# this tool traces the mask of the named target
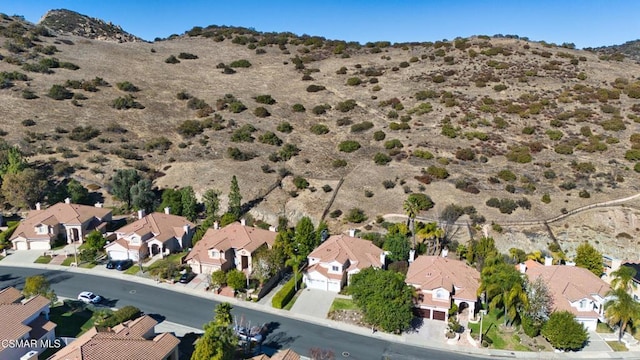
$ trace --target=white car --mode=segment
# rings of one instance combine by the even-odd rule
[[[98,303],[102,300],[101,296],[95,294],[91,292],[85,291],[81,292],[78,296],[78,300],[88,304],[90,303],[94,304]]]

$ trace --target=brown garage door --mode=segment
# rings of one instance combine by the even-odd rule
[[[446,317],[446,313],[441,311],[434,311],[433,314],[433,318],[434,320],[438,320],[445,321]]]
[[[414,308],[414,315],[418,317],[425,318],[429,319],[431,314],[431,310],[430,309]]]

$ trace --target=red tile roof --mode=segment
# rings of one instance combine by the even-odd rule
[[[434,290],[439,288],[443,288],[452,293],[452,298],[474,301],[477,299],[477,291],[479,287],[480,279],[480,273],[474,268],[461,261],[438,256],[418,256],[409,266],[405,282],[410,285],[423,290]]]
[[[309,258],[319,259],[319,263],[329,263],[335,261],[343,264],[349,259],[350,265],[347,270],[361,269],[360,270],[370,267],[381,267],[380,256],[383,252],[381,249],[374,245],[371,241],[347,236],[342,234],[340,235],[334,235],[330,237],[317,248],[308,255]]]
[[[175,215],[157,212],[155,212],[145,216],[141,219],[139,219],[117,230],[116,232],[121,238],[130,234],[135,234],[144,239],[145,237],[149,236],[164,242],[173,238],[180,238],[184,233],[184,225],[188,225],[192,229],[196,226],[184,217]]]

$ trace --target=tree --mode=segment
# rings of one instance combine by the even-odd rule
[[[203,196],[203,201],[205,209],[206,216],[207,218],[216,219],[218,210],[220,209],[219,191],[212,189],[208,189]]]
[[[34,276],[28,277],[25,280],[25,284],[22,292],[24,296],[28,298],[39,295],[43,296],[51,301],[52,304],[57,301],[57,297],[54,291],[50,287],[50,285],[46,278],[42,275],[38,275]]]
[[[103,236],[98,230],[94,230],[85,237],[84,243],[87,248],[92,249],[96,251],[103,251],[107,241],[106,240]]]
[[[580,350],[588,339],[588,333],[582,324],[578,322],[573,314],[567,311],[560,311],[551,314],[548,321],[543,327],[541,333],[551,344],[554,348],[562,350]]]
[[[111,183],[112,188],[112,192],[117,198],[126,203],[127,210],[131,208],[131,188],[140,181],[140,177],[135,169],[121,169],[116,171],[116,173],[113,177]]]
[[[165,208],[169,207],[171,214],[182,216],[182,194],[179,190],[171,189],[163,189],[161,199],[162,199],[161,203],[159,207],[159,211],[164,211],[164,207]]]
[[[224,214],[223,214],[220,220],[220,225],[221,227],[225,227],[225,226],[235,222],[238,221],[238,217],[235,214],[228,212]]]
[[[427,250],[427,254],[431,254],[430,247],[431,249],[431,239],[436,239],[437,243],[440,244],[440,241],[439,240],[443,238],[445,234],[443,229],[438,226],[436,222],[430,222],[423,225],[420,229],[416,231],[416,235],[423,243],[425,240],[429,240],[429,249]],[[440,245],[436,246],[438,247],[434,247],[434,251],[437,255]]]
[[[470,242],[470,246],[468,250],[467,256],[467,260],[471,263],[475,263],[477,268],[482,269],[484,265],[485,259],[489,259],[487,258],[498,255],[498,251],[495,245],[494,239],[490,237],[482,237],[479,241],[473,240]]]
[[[240,189],[237,180],[235,175],[232,177],[229,195],[228,213],[235,215],[236,219],[240,218],[242,210],[241,206],[242,196],[240,193]]]
[[[640,303],[636,302],[628,292],[623,288],[617,287],[607,293],[612,298],[606,302],[604,306],[605,310],[605,316],[610,324],[614,324],[619,325],[619,331],[618,340],[620,343],[627,325],[640,321]]]
[[[404,282],[404,275],[397,272],[378,269],[370,267],[352,276],[347,290],[353,297],[353,301],[363,311],[365,322],[389,332],[398,333],[408,329],[413,318],[413,298],[414,290]]]
[[[519,319],[519,309],[528,307],[528,302],[523,275],[512,265],[505,263],[499,253],[487,258],[485,266],[481,273],[481,285],[479,289],[479,293],[485,292],[490,309],[503,308],[505,319],[505,325],[511,325]]]
[[[384,250],[390,253],[386,256],[392,261],[407,261],[409,258],[409,250],[411,246],[407,237],[399,233],[394,234],[388,234],[383,245]]]
[[[147,179],[142,179],[132,186],[130,190],[130,195],[131,203],[135,208],[144,210],[149,213],[153,208],[155,203],[155,194],[152,189],[152,184],[151,180]]]
[[[228,303],[221,303],[216,307],[214,320],[204,326],[205,333],[197,340],[194,351],[190,360],[233,360],[238,341],[237,336],[232,328],[232,319],[231,312],[232,306]]]
[[[244,289],[246,286],[247,278],[245,274],[243,272],[236,269],[233,269],[227,273],[227,285],[237,291],[238,290]]]
[[[67,191],[72,203],[76,204],[80,204],[89,205],[91,202],[88,189],[85,188],[81,183],[74,179],[71,179],[67,185]]]
[[[270,249],[266,247],[260,247],[252,257],[252,271],[251,275],[258,280],[261,287],[264,282],[276,274],[280,267],[280,260],[278,257],[277,253],[274,249]]]
[[[412,248],[414,251],[416,247],[415,220],[416,217],[420,211],[420,205],[416,197],[410,197],[403,203],[403,208],[408,217],[412,235]]]
[[[46,185],[46,181],[40,172],[30,168],[28,168],[16,173],[9,173],[5,174],[2,180],[2,193],[7,202],[16,207],[28,208],[32,208],[35,204],[43,195]]]
[[[604,269],[603,266],[602,254],[599,252],[592,246],[586,242],[578,246],[576,250],[576,256],[575,260],[576,266],[582,267],[587,269],[593,273],[599,278],[602,274]]]
[[[197,213],[197,200],[193,189],[190,185],[186,187],[182,188],[180,192],[181,194],[182,212],[182,216],[186,217],[188,220],[193,221],[196,219]]]
[[[298,247],[298,253],[305,257],[318,245],[317,238],[314,227],[313,223],[309,217],[305,216],[300,219],[296,225],[295,230],[294,241]]]
[[[226,284],[226,272],[222,270],[215,270],[211,275],[211,285],[214,287],[221,287],[221,286]]]
[[[526,333],[527,331],[527,326],[531,332],[526,335],[535,334],[533,337],[537,336],[543,325],[548,320],[554,306],[553,297],[541,276],[532,281],[525,281],[525,285],[528,302],[528,304],[522,316],[522,322]]]
[[[27,166],[27,164],[22,153],[19,148],[13,146],[9,146],[3,139],[1,144],[0,142],[0,176],[3,176],[7,174],[16,174],[24,170]]]
[[[617,289],[622,289],[630,293],[638,287],[634,281],[634,279],[637,273],[635,269],[629,266],[622,266],[617,270],[616,270],[611,273],[612,278],[611,284],[612,288]]]
[[[295,289],[296,293],[298,289],[298,279],[297,281],[299,274],[300,266],[302,262],[307,257],[302,254],[297,253],[297,248],[294,253],[289,255],[289,257],[286,261],[284,265],[291,266],[294,274],[294,279]]]

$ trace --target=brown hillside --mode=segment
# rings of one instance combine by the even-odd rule
[[[211,187],[227,193],[231,176],[237,175],[245,202],[265,193],[284,171],[307,178],[311,188],[297,191],[290,175],[251,211],[254,217],[273,223],[283,212],[294,221],[305,214],[319,221],[340,180],[344,180],[329,211],[363,208],[371,222],[381,215],[402,212],[402,204],[409,192],[425,192],[437,205],[422,215],[435,220],[448,204],[475,208],[477,214],[460,220],[501,224],[503,233],[491,232],[502,247],[543,248],[552,240],[544,226],[519,227],[516,222],[548,219],[579,207],[636,194],[640,168],[640,99],[639,65],[626,59],[604,59],[593,53],[516,39],[477,37],[446,42],[391,45],[383,42],[360,45],[311,37],[297,37],[290,34],[262,34],[243,29],[220,27],[194,28],[185,35],[152,43],[103,41],[44,30],[5,16],[1,23],[0,71],[25,73],[29,80],[6,80],[0,94],[1,127],[7,141],[18,144],[32,159],[68,161],[76,170],[74,174],[89,183],[107,184],[112,171],[129,165],[147,173],[161,172],[154,182],[159,188],[192,185],[198,194]],[[637,243],[636,210],[608,216],[626,219],[609,224],[597,222],[603,209],[551,224],[552,230],[570,251],[578,241],[598,239],[600,250],[615,254]],[[69,140],[77,126],[98,128],[100,134],[90,139]],[[53,85],[62,85],[74,94],[72,99],[55,100],[48,95]],[[352,226],[342,216],[326,218],[335,231]],[[297,146],[299,154],[286,161],[278,155],[288,143]],[[133,108],[119,110],[113,107],[114,100],[132,95]],[[349,153],[338,150],[340,142],[357,141],[361,148]],[[282,145],[269,145],[259,140],[270,131],[282,140]],[[503,201],[503,212],[486,204],[490,198]],[[125,81],[138,88],[133,93],[119,89]],[[237,60],[248,60],[250,67],[232,67]],[[276,103],[263,105],[261,95],[269,95]],[[247,110],[234,113],[235,101],[241,102]],[[284,121],[294,127],[290,133],[280,131]],[[43,69],[56,57],[60,67]],[[470,234],[466,229],[458,234],[462,242]],[[309,92],[309,85],[322,86],[324,90]],[[294,112],[294,104],[304,105],[304,112]],[[384,140],[375,140],[375,132],[384,132]],[[35,126],[23,126],[25,119],[34,120]],[[541,200],[548,193],[550,203]]]

